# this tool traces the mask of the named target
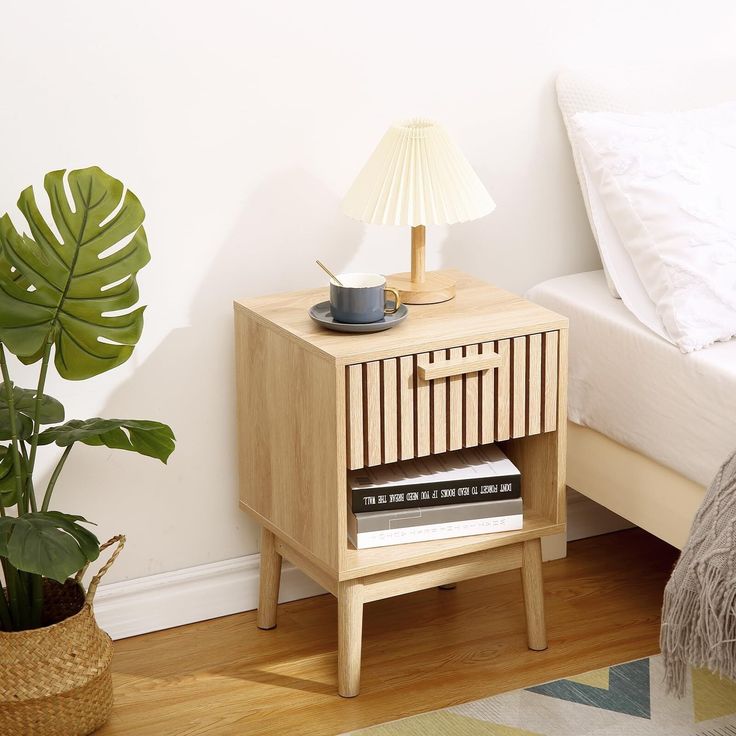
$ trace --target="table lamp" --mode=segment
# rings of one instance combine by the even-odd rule
[[[405,304],[425,304],[441,302],[454,298],[455,282],[439,273],[425,272],[425,226],[471,221],[490,213],[495,207],[493,200],[463,154],[442,126],[430,120],[415,118],[393,124],[386,133],[348,191],[342,206],[344,214],[366,223],[411,226],[411,272],[388,276],[389,284],[398,289]]]

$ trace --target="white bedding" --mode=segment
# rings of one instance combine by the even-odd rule
[[[687,354],[653,333],[633,316],[623,303],[610,295],[602,270],[551,279],[530,289],[527,295],[531,300],[567,316],[570,321],[569,366],[569,420],[591,428],[703,485],[707,485],[720,465],[736,447],[736,339]],[[626,472],[622,467],[622,483]]]

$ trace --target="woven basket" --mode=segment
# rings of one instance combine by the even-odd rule
[[[84,736],[99,728],[109,717],[113,699],[110,667],[113,647],[110,638],[97,625],[92,610],[92,604],[99,582],[118,556],[126,539],[121,534],[101,546],[101,550],[115,543],[117,547],[108,561],[92,579],[86,594],[80,583],[84,569],[61,585],[44,579],[44,595],[43,628],[17,632],[0,632],[0,734],[44,736]]]

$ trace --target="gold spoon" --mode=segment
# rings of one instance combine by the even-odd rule
[[[324,265],[320,260],[316,260],[317,265],[325,271],[328,275],[336,284],[340,286],[344,286],[340,280],[333,274],[331,270]]]

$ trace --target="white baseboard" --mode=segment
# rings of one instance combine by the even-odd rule
[[[572,489],[567,488],[567,533],[542,538],[542,554],[544,562],[566,557],[567,551],[567,542],[605,534],[634,526],[628,521]]]
[[[567,556],[567,542],[566,535],[563,533],[542,537],[541,541],[542,555],[542,560],[545,562],[563,558]]]
[[[101,586],[95,600],[95,614],[100,625],[115,640],[254,609],[258,602],[259,554],[248,556]],[[632,526],[629,522],[574,491],[568,490],[568,528],[567,541],[593,536]],[[323,589],[288,562],[284,560],[279,601],[286,602],[325,593]],[[544,560],[558,559],[566,555],[566,541],[563,534],[543,539]]]
[[[567,494],[567,541],[571,541],[596,536],[623,529],[631,528],[635,525],[585,496],[568,487]]]
[[[115,640],[254,609],[258,606],[259,554],[248,556],[101,586],[95,598],[94,608],[98,624]],[[283,564],[279,601],[285,602],[321,594],[326,591],[285,560]]]

